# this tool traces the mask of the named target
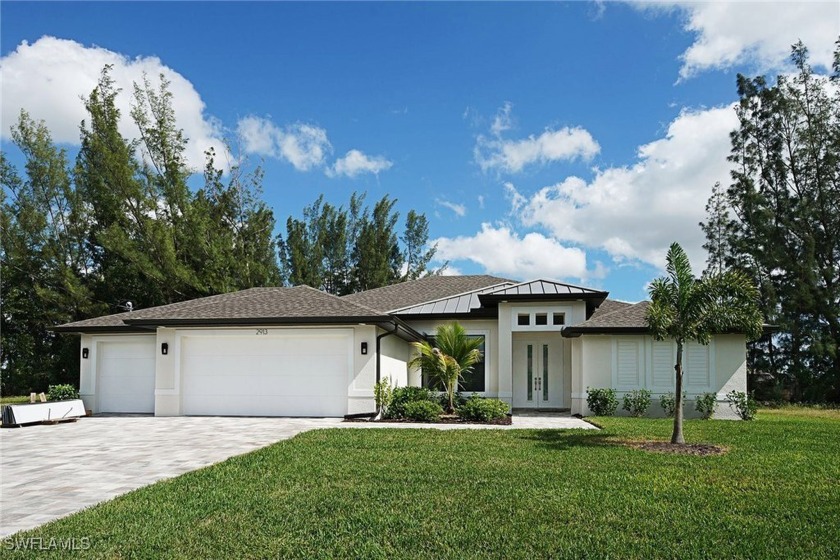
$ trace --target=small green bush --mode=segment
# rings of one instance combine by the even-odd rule
[[[743,420],[754,420],[757,410],[757,403],[753,396],[744,392],[733,391],[732,391],[726,395],[729,402],[729,406],[735,410],[739,417]]]
[[[79,392],[72,384],[61,384],[59,385],[49,385],[48,390],[47,397],[49,401],[79,399]]]
[[[383,415],[386,415],[388,410],[392,403],[394,392],[394,387],[392,387],[389,378],[384,378],[375,384],[374,391],[375,402],[377,411],[381,411]]]
[[[674,417],[676,408],[676,400],[674,392],[669,392],[661,395],[659,401],[661,406],[667,417]],[[684,404],[686,399],[686,395],[683,391],[682,399]]]
[[[485,422],[502,419],[506,416],[509,411],[509,406],[506,402],[493,398],[482,398],[474,395],[464,402],[457,410],[458,415],[464,420],[473,421],[481,421]]]
[[[436,401],[445,409],[449,406],[448,393],[442,392],[436,395]],[[460,393],[455,393],[453,398],[454,404],[456,410],[462,406],[463,404],[467,402],[467,398]]]
[[[409,403],[425,401],[432,402],[434,398],[432,393],[429,389],[422,387],[398,387],[394,389],[390,405],[387,411],[386,418],[402,418],[406,416],[405,412],[405,408]]]
[[[717,407],[717,398],[715,393],[706,393],[697,397],[695,403],[695,410],[700,414],[702,419],[709,419],[714,413]]]
[[[632,417],[641,417],[645,415],[651,403],[651,391],[644,389],[630,391],[623,396],[623,410],[629,411]]]
[[[429,422],[437,422],[440,416],[443,412],[443,408],[438,403],[427,400],[418,400],[407,403],[404,407],[404,417],[416,421]]]
[[[598,416],[612,416],[615,412],[618,406],[615,390],[610,388],[587,388],[587,405],[592,414]]]

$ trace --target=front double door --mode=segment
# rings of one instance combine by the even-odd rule
[[[563,407],[563,342],[558,333],[514,336],[512,358],[513,364],[513,408],[546,408],[555,409]]]

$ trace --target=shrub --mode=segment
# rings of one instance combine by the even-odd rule
[[[644,389],[630,391],[623,396],[623,410],[629,411],[632,416],[637,417],[641,417],[645,415],[651,403],[651,391]]]
[[[79,392],[72,384],[61,384],[59,385],[50,385],[48,388],[48,392],[47,397],[49,401],[67,400],[79,398]]]
[[[471,421],[489,421],[498,420],[504,418],[509,411],[509,404],[498,399],[490,398],[482,398],[474,395],[464,402],[457,410],[458,415],[463,419]]]
[[[375,402],[377,411],[381,411],[383,415],[386,415],[388,410],[391,405],[393,399],[394,389],[391,385],[389,378],[384,378],[375,384],[374,391]]]
[[[405,407],[410,403],[424,401],[432,402],[433,396],[429,389],[422,387],[412,387],[398,387],[393,390],[391,402],[387,412],[387,418],[401,418],[405,417]]]
[[[427,400],[418,400],[407,403],[404,407],[404,416],[409,419],[417,421],[428,422],[437,422],[440,416],[443,412],[443,408],[438,403]]]
[[[587,388],[587,405],[592,414],[598,416],[610,416],[614,414],[618,406],[615,390],[608,388]]]
[[[676,400],[674,392],[667,392],[669,393],[662,394],[659,401],[661,406],[667,417],[674,417],[676,408]],[[683,392],[682,399],[684,403],[686,399],[686,393]]]
[[[437,395],[437,401],[440,405],[446,409],[449,405],[449,398],[447,392],[442,392]],[[457,411],[457,409],[467,402],[467,398],[459,393],[455,393],[453,396],[454,405]]]
[[[706,393],[697,397],[695,401],[695,410],[700,414],[703,419],[709,419],[714,413],[717,407],[717,398],[715,393]]]
[[[753,396],[744,392],[733,391],[732,391],[726,395],[729,402],[729,406],[735,410],[739,417],[743,420],[754,420],[757,410],[757,403]]]

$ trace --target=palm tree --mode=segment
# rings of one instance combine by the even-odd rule
[[[412,343],[417,353],[409,363],[409,367],[420,368],[433,381],[443,387],[448,397],[448,412],[454,411],[454,395],[458,388],[462,375],[471,371],[472,367],[481,360],[481,353],[479,349],[482,341],[478,338],[470,338],[460,324],[454,323],[437,326],[434,345],[426,341]]]
[[[758,304],[759,296],[757,288],[745,274],[732,270],[710,274],[698,279],[693,276],[688,256],[677,242],[671,244],[666,259],[667,276],[655,279],[650,285],[649,292],[651,303],[647,312],[647,324],[656,340],[670,339],[676,341],[677,349],[675,369],[675,389],[676,403],[672,443],[685,443],[682,430],[683,418],[683,348],[686,341],[695,341],[706,346],[714,333],[743,332],[751,339],[759,338],[762,330],[763,320]]]

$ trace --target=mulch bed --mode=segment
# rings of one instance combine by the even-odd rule
[[[651,452],[698,456],[707,456],[722,455],[727,453],[728,449],[723,447],[710,444],[699,443],[695,444],[675,444],[668,442],[626,442],[625,444],[631,447],[642,450]]]
[[[437,423],[440,424],[474,424],[497,425],[512,425],[512,420],[511,415],[501,419],[484,422],[474,421],[466,421],[457,416],[443,415]],[[420,422],[403,418],[401,419],[384,419],[372,421],[378,423],[404,423],[427,424],[431,424],[428,422]],[[367,422],[370,420],[364,419],[345,419],[344,422]]]

